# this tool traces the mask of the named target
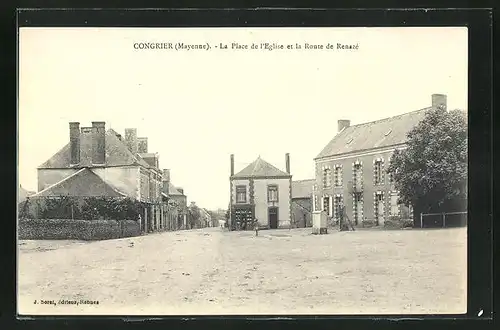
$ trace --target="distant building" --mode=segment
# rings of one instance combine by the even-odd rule
[[[312,227],[312,213],[313,187],[315,183],[316,179],[310,179],[304,180],[292,181],[292,223],[298,228]]]
[[[289,228],[291,224],[291,218],[292,176],[290,173],[290,163],[289,154],[286,154],[286,173],[280,170],[259,157],[256,160],[236,174],[234,172],[234,155],[231,155],[230,198],[230,220],[229,224],[232,229],[253,229],[253,219],[257,219],[260,228]]]
[[[212,227],[212,218],[210,213],[207,209],[203,208],[200,208],[200,222],[202,227],[204,228],[208,227]]]
[[[63,195],[82,197],[114,197],[119,198],[128,197],[143,202],[146,206],[142,226],[144,231],[156,230],[160,225],[161,212],[159,206],[161,202],[162,173],[158,167],[159,156],[155,153],[148,153],[147,146],[147,138],[138,138],[136,128],[125,129],[125,138],[111,129],[105,130],[105,122],[93,122],[91,127],[80,127],[80,123],[72,121],[69,125],[69,141],[61,149],[45,162],[38,167],[38,192],[32,197],[55,197]]]
[[[185,229],[187,226],[187,197],[184,193],[183,188],[174,186],[171,181],[170,170],[168,169],[163,169],[162,188],[162,196],[164,202],[173,201],[177,206],[177,219],[175,224],[170,225],[174,227],[171,229]]]
[[[369,224],[382,225],[389,216],[399,216],[403,218],[412,218],[412,208],[398,203],[398,193],[395,189],[393,180],[386,172],[391,156],[395,150],[401,150],[406,148],[407,133],[422,121],[427,112],[431,109],[442,109],[446,112],[446,95],[433,94],[431,107],[371,122],[350,126],[350,120],[338,120],[338,132],[335,136],[323,149],[315,159],[315,165],[316,181],[314,187],[314,210],[324,210],[330,218],[338,220],[338,207],[343,203],[346,209],[346,214],[355,225],[362,225],[365,218]]]

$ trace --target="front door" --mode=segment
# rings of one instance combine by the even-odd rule
[[[272,229],[277,229],[278,227],[278,208],[276,207],[270,207],[269,210],[269,227]]]

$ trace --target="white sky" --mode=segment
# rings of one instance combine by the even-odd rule
[[[84,126],[90,126],[92,121],[106,121],[106,128],[112,128],[123,134],[124,128],[137,127],[139,136],[148,136],[149,151],[160,153],[160,168],[170,168],[173,183],[184,188],[189,200],[207,208],[226,208],[228,202],[230,153],[235,153],[236,172],[259,156],[281,169],[285,168],[285,153],[290,152],[293,179],[314,178],[314,158],[336,133],[338,119],[349,119],[355,124],[395,115],[429,106],[433,92],[448,94],[448,108],[467,108],[467,30],[463,28],[400,28],[214,29],[78,28],[72,29],[20,28],[19,100],[19,182],[25,188],[36,192],[37,182],[36,167],[48,159],[69,141],[69,121],[78,121]],[[258,43],[262,42],[297,43],[359,43],[359,51],[317,50],[178,51],[156,50],[134,50],[133,42],[160,42],[211,43],[212,47],[220,42]]]

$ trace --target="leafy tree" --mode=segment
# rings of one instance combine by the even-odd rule
[[[407,134],[407,149],[395,151],[392,157],[387,172],[394,180],[396,188],[400,193],[400,202],[407,205],[411,204],[417,212],[413,213],[430,212],[434,210],[442,210],[444,204],[454,200],[462,200],[466,199],[467,173],[467,123],[466,114],[462,111],[457,110],[448,112],[439,109],[429,111],[424,119]]]
[[[190,227],[191,228],[195,228],[198,223],[200,222],[201,214],[200,210],[196,204],[192,203],[191,204],[188,208],[188,219]]]

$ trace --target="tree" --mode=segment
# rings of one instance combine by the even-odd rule
[[[197,223],[199,223],[201,216],[201,212],[197,205],[195,203],[191,203],[191,204],[188,208],[188,218],[189,224],[191,229],[195,227],[196,227]]]
[[[467,127],[466,114],[462,111],[458,110],[447,112],[440,109],[429,111],[424,119],[407,134],[407,148],[403,150],[396,150],[393,155],[387,171],[394,181],[396,189],[400,192],[400,202],[407,205],[411,204],[417,212],[413,213],[428,212],[442,209],[443,205],[454,200],[462,200],[466,199],[467,175]]]

